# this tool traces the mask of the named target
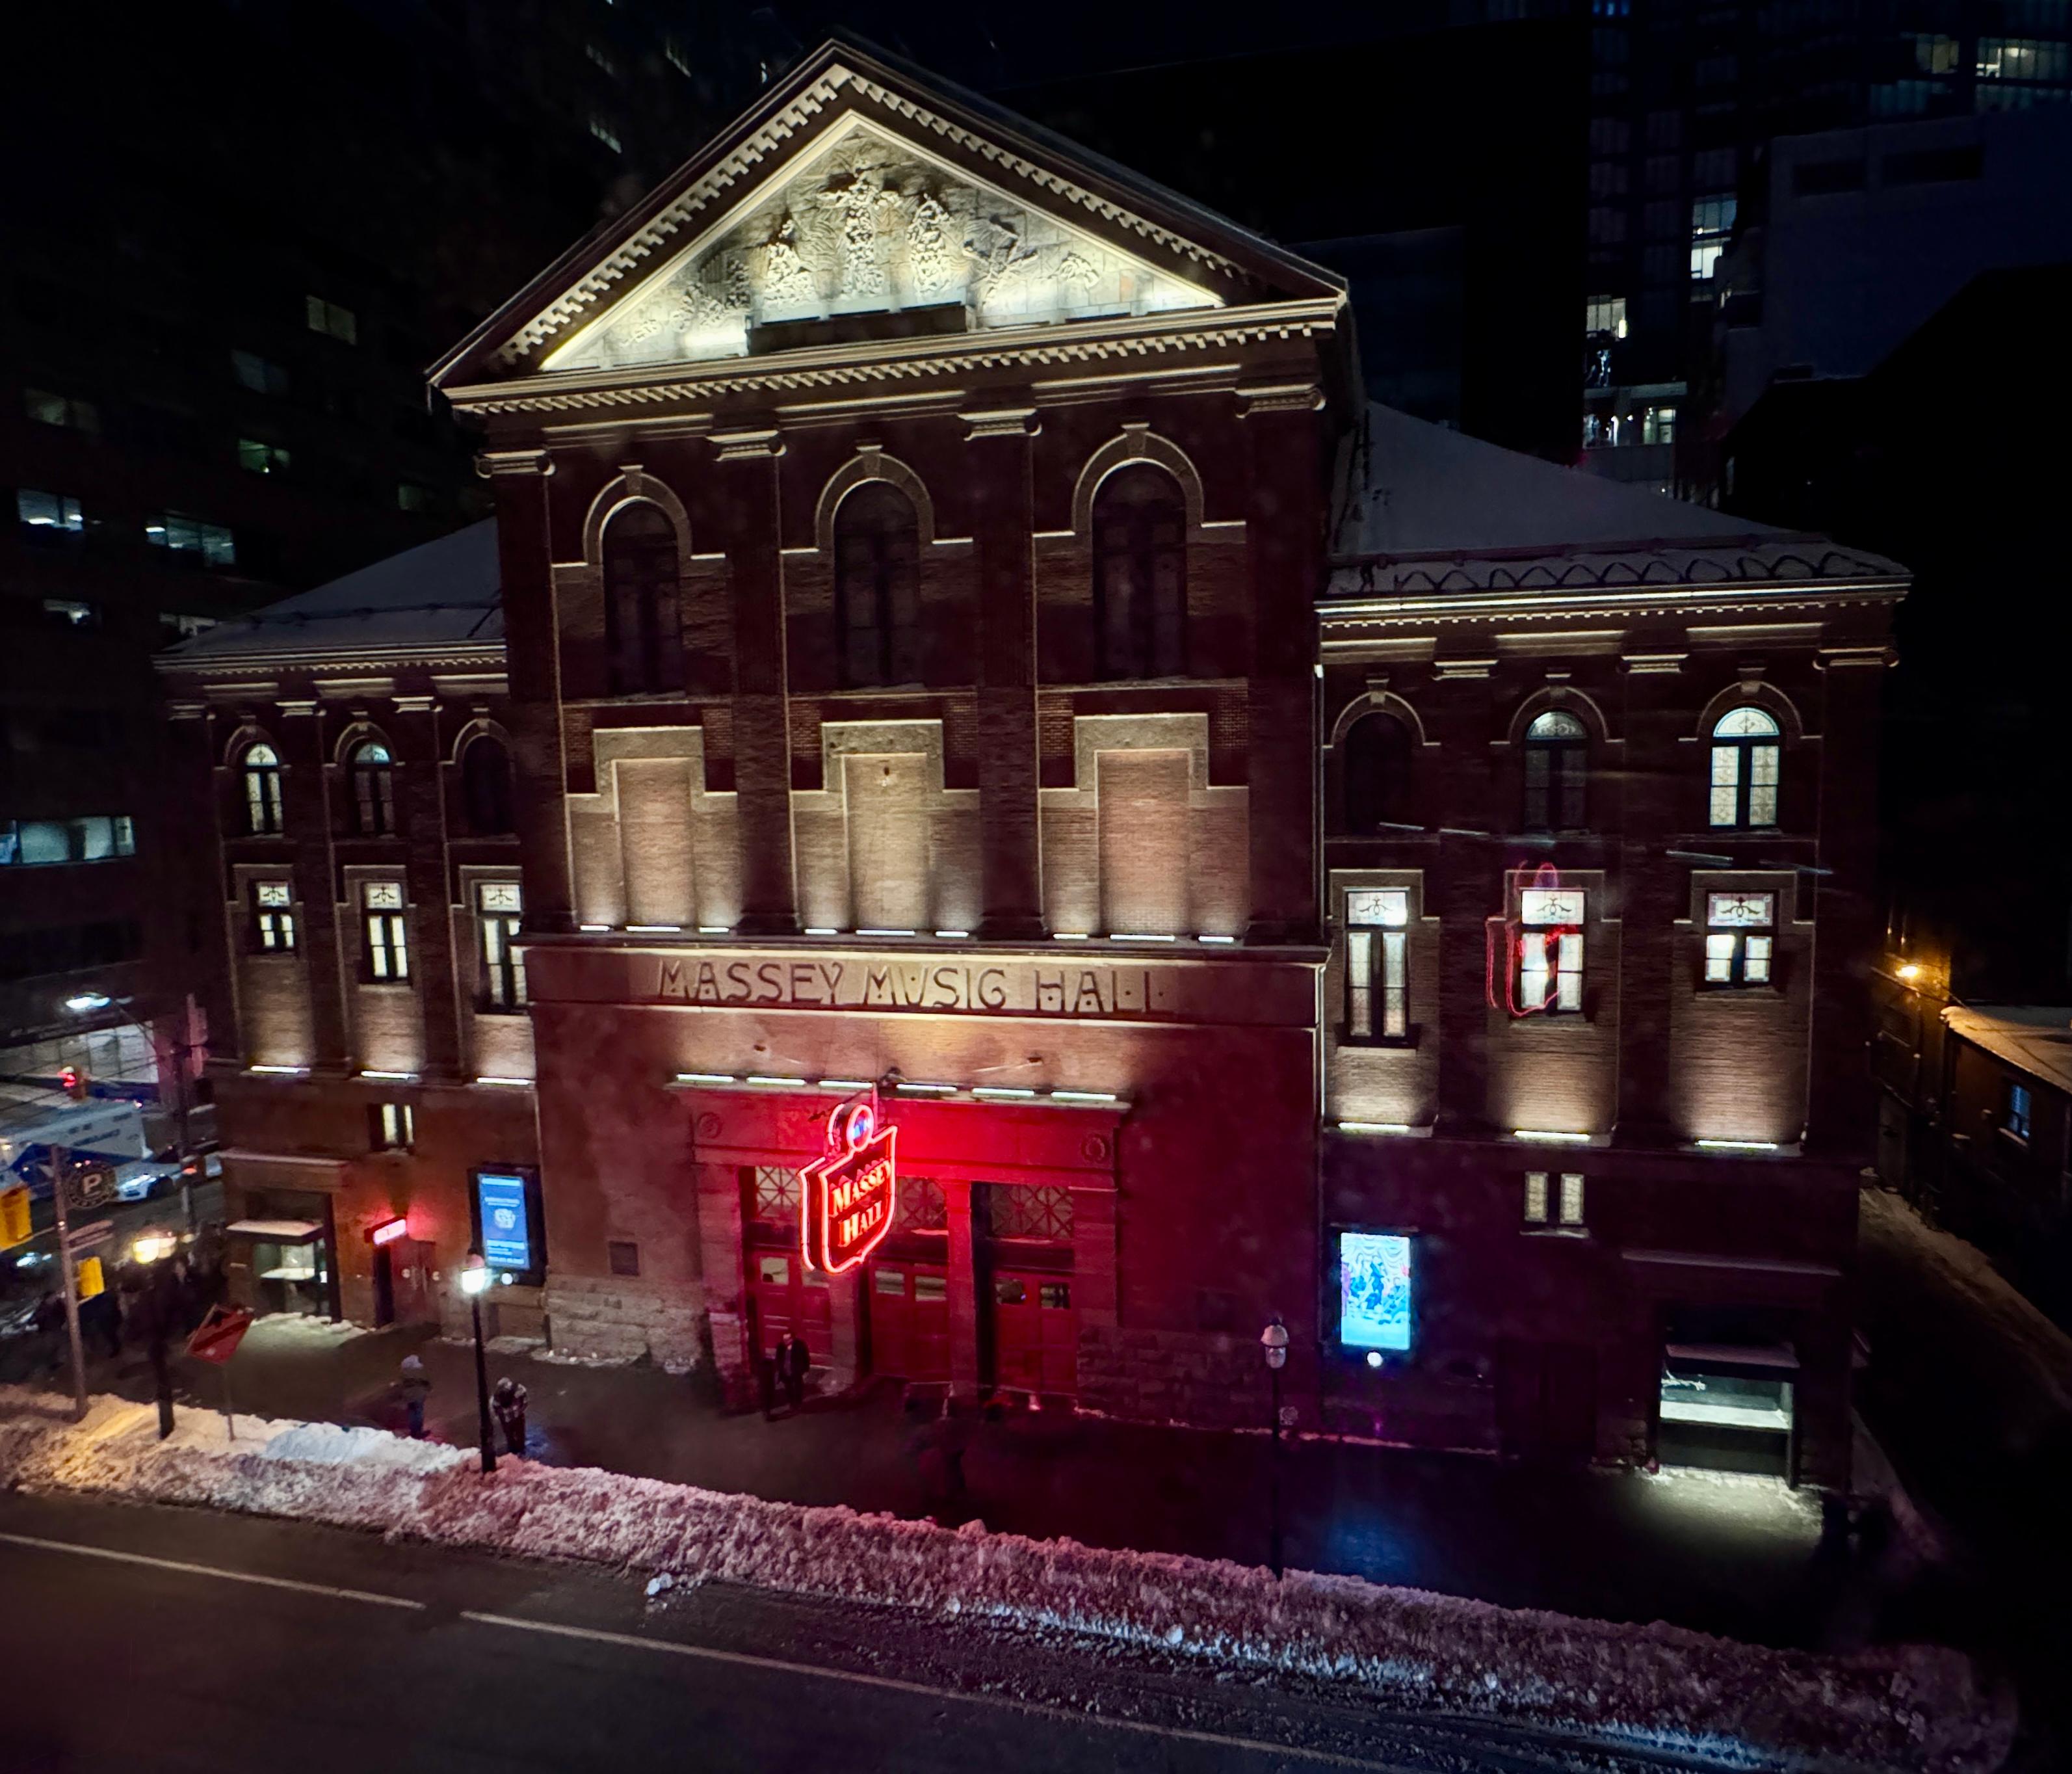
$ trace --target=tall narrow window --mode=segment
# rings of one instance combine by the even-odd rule
[[[1392,714],[1376,712],[1361,716],[1347,731],[1342,743],[1342,782],[1346,830],[1350,833],[1369,833],[1405,823],[1408,820],[1411,734],[1406,724]]]
[[[1552,709],[1540,714],[1527,726],[1524,738],[1524,825],[1528,832],[1578,831],[1585,826],[1588,732],[1582,722],[1571,712]]]
[[[409,978],[409,967],[403,886],[397,882],[368,882],[363,885],[362,899],[364,922],[366,978],[376,982],[403,982]]]
[[[1713,828],[1762,828],[1777,825],[1781,729],[1776,718],[1761,708],[1747,705],[1729,711],[1715,724],[1711,755],[1708,817]]]
[[[248,829],[256,835],[274,835],[282,831],[282,800],[280,759],[273,747],[262,742],[253,744],[244,753],[240,766],[244,787]]]
[[[836,613],[843,687],[915,683],[921,676],[918,520],[912,503],[898,488],[882,480],[863,483],[843,498],[836,514],[833,533]]]
[[[293,883],[285,881],[260,881],[253,885],[253,938],[254,949],[263,953],[290,953],[298,947],[296,924],[293,912]]]
[[[521,887],[516,882],[482,882],[476,887],[484,1009],[508,1011],[523,1009],[527,1001],[524,958],[516,946],[522,922]]]
[[[1768,984],[1772,976],[1775,895],[1767,893],[1708,893],[1704,978],[1708,986],[1733,986]]]
[[[1400,1042],[1407,1039],[1407,948],[1408,890],[1400,889],[1352,889],[1346,895],[1346,1036],[1349,1041]]]
[[[393,759],[388,747],[380,739],[368,739],[360,743],[352,753],[349,768],[356,832],[364,836],[388,835],[395,829]]]
[[[680,689],[683,683],[682,639],[678,603],[678,556],[675,532],[665,512],[650,502],[629,504],[610,518],[604,534],[602,551],[607,656],[613,694],[653,694]]]
[[[1579,1014],[1583,1007],[1584,932],[1585,894],[1578,889],[1526,889],[1521,894],[1515,1007],[1521,1012]]]
[[[1186,669],[1186,508],[1180,488],[1168,473],[1148,463],[1137,463],[1112,473],[1102,482],[1094,503],[1092,522],[1099,676],[1109,679],[1178,676]]]
[[[408,1102],[384,1101],[370,1105],[370,1143],[375,1150],[405,1150],[414,1144],[414,1106]]]
[[[2003,1125],[2006,1131],[2014,1138],[2025,1142],[2030,1138],[2032,1124],[2032,1097],[2029,1087],[2025,1085],[2010,1081],[2007,1087],[2007,1101]]]
[[[461,754],[462,798],[469,829],[476,835],[502,835],[513,829],[511,769],[508,752],[500,740],[484,732],[471,739]]]

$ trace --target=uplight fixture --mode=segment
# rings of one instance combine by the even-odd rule
[[[1595,1138],[1593,1134],[1585,1132],[1527,1129],[1513,1129],[1511,1138],[1522,1142],[1577,1144],[1588,1144]]]

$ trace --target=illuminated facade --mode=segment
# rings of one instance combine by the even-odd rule
[[[1409,1359],[1389,1355],[1350,1295],[1325,1331],[1325,1417],[1335,1426],[1415,1443],[1767,1469],[1832,1486],[1845,1478],[1856,1188],[1873,1124],[1864,1052],[1875,930],[1868,929],[1878,698],[1902,572],[1879,558],[1575,476],[1375,408],[1367,418],[1321,618],[1326,901],[1336,936],[1322,985],[1325,1241],[1401,1236],[1412,1266]]]
[[[364,594],[330,587],[335,627],[282,628],[293,669],[207,637],[169,664],[202,773],[214,771],[229,928],[257,932],[236,966],[242,1067],[220,1067],[236,1179],[337,1138],[290,1110],[409,1073],[422,1142],[436,1113],[485,1117],[384,1199],[333,1204],[344,1267],[397,1216],[437,1222],[436,1252],[511,1213],[536,1262],[495,1299],[504,1324],[576,1352],[709,1363],[738,1402],[781,1332],[800,1331],[829,1388],[884,1378],[1208,1424],[1260,1422],[1268,1405],[1259,1332],[1276,1314],[1291,1335],[1284,1397],[1301,1422],[1420,1443],[1646,1459],[1722,1408],[1758,1440],[1781,1410],[1799,1471],[1827,1484],[1841,1470],[1853,1174],[1848,878],[1866,864],[1873,707],[1897,569],[1640,495],[1361,405],[1337,285],[1266,242],[915,76],[834,47],[809,58],[732,133],[487,322],[434,372],[441,390],[486,424],[504,632],[496,637],[405,572],[375,602],[440,634],[355,639]],[[509,740],[517,832],[489,858],[463,842],[471,722]],[[267,918],[294,914],[358,986],[265,997]],[[286,843],[306,905],[254,897],[266,843]]]

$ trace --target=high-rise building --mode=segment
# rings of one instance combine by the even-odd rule
[[[51,1076],[75,1030],[153,1022],[179,1005],[203,941],[153,887],[187,836],[161,815],[150,655],[158,647],[445,532],[487,509],[469,440],[440,401],[426,402],[421,371],[439,348],[575,236],[679,157],[763,76],[752,39],[709,14],[639,0],[606,6],[319,3],[275,10],[207,3],[104,14],[41,8],[10,40],[8,248],[0,295],[0,495],[10,511],[0,558],[0,1048],[18,1050],[6,1071]],[[68,1012],[65,1000],[98,995],[106,1007]],[[117,1063],[149,1068],[148,1042]]]

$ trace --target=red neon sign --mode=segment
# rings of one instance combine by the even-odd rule
[[[1558,958],[1563,937],[1581,935],[1581,927],[1573,924],[1524,925],[1520,920],[1491,918],[1486,925],[1486,998],[1492,1009],[1503,1010],[1515,1019],[1546,1011],[1555,1003],[1559,989]],[[1559,871],[1551,863],[1542,863],[1533,871],[1531,891],[1561,891]],[[1545,981],[1544,994],[1537,1003],[1520,1000],[1519,988],[1527,971],[1536,973]],[[1540,966],[1528,969],[1527,963],[1536,949]],[[1500,990],[1497,978],[1500,967],[1503,977]]]
[[[375,1226],[368,1233],[368,1242],[376,1246],[382,1246],[405,1237],[408,1235],[409,1227],[407,1217],[398,1217]]]
[[[837,1106],[828,1119],[827,1154],[802,1167],[802,1248],[807,1266],[831,1275],[841,1274],[860,1264],[890,1229],[895,1200],[896,1175],[894,1152],[896,1127],[879,1127],[874,1092],[870,1098],[853,1099]]]

